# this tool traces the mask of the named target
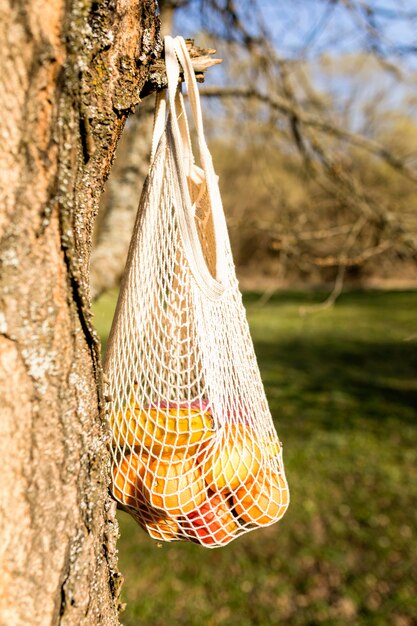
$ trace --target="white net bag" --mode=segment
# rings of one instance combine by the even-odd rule
[[[107,350],[105,368],[109,382],[109,411],[112,434],[112,492],[118,501],[154,539],[167,541],[190,540],[208,547],[222,546],[247,531],[272,524],[282,517],[288,507],[289,495],[282,459],[282,447],[276,434],[262,384],[235,272],[217,180],[204,136],[198,90],[184,39],[167,37],[164,42],[168,82],[167,97],[158,97],[150,172],[143,192]],[[201,168],[194,163],[182,95],[178,87],[180,64],[183,71],[197,135]]]

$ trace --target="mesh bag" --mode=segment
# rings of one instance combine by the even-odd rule
[[[154,539],[167,541],[190,540],[211,548],[224,545],[247,531],[272,524],[282,517],[289,503],[289,494],[282,459],[282,447],[275,431],[262,384],[235,272],[217,180],[204,136],[198,90],[184,39],[167,37],[164,42],[168,84],[167,94],[157,98],[151,167],[142,195],[116,311],[107,349],[105,368],[109,383],[109,413],[112,432],[112,491],[115,498]],[[180,66],[183,72],[197,137],[201,167],[195,166],[182,94],[178,86]]]

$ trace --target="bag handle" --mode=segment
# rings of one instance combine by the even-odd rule
[[[194,72],[185,42],[182,37],[173,38],[168,36],[165,40],[165,60],[168,83],[167,96],[170,122],[169,126],[179,158],[177,165],[184,175],[182,180],[192,167],[194,162],[185,111],[182,100],[178,96],[178,83],[181,63],[190,102],[193,119],[196,128],[200,157],[210,200],[215,235],[217,264],[216,271],[217,281],[209,271],[201,247],[200,241],[192,212],[185,208],[192,206],[187,185],[183,184],[181,188],[184,200],[184,210],[180,211],[180,225],[186,252],[196,280],[208,296],[215,299],[219,297],[225,290],[222,280],[226,283],[228,274],[223,245],[228,239],[227,229],[219,192],[217,179],[212,162],[211,156],[205,140],[201,108],[197,84],[195,78]],[[178,108],[181,104],[181,114],[178,119]],[[188,172],[183,172],[186,167]]]
[[[170,111],[173,116],[177,95],[179,91],[178,84],[180,65],[183,72],[193,119],[197,135],[198,145],[202,166],[207,179],[216,181],[217,187],[217,177],[215,173],[210,153],[205,139],[201,105],[199,92],[194,71],[185,41],[180,35],[174,39],[168,36],[165,39],[165,44],[168,82],[168,98],[170,107]],[[189,149],[192,155],[192,151],[191,143],[182,95],[180,93],[182,110],[183,115],[177,116],[184,147],[186,154]],[[176,62],[175,74],[174,71],[174,57]],[[192,156],[192,162],[194,163],[194,157]]]
[[[156,94],[155,107],[152,138],[151,151],[150,162],[152,163],[154,160],[158,145],[164,131],[166,123],[166,102],[165,93],[162,91],[158,91]]]
[[[215,172],[211,155],[205,137],[200,95],[191,60],[184,38],[178,35],[174,41],[176,53],[184,72],[184,76],[192,112],[193,118],[197,133],[199,150],[202,166],[206,176],[207,185],[212,207],[213,218],[215,229],[216,238],[220,236],[220,241],[224,240],[228,241],[228,232],[218,184],[218,178]]]
[[[181,136],[182,143],[184,150],[183,156],[187,175],[190,175],[195,161],[192,149],[191,139],[185,111],[183,96],[179,86],[175,98],[175,109]],[[166,113],[167,109],[166,102],[166,95],[165,91],[159,91],[156,96],[153,128],[150,163],[152,163],[155,157],[159,142],[165,129],[166,123]]]

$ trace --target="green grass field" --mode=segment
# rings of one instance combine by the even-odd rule
[[[123,600],[128,604],[120,619],[125,626],[208,626],[331,625],[414,626],[417,619],[417,292],[395,293],[368,292],[343,294],[333,309],[300,316],[300,307],[319,301],[322,294],[279,294],[260,308],[256,294],[246,296],[248,315],[266,390],[279,435],[284,444],[284,457],[291,494],[291,505],[284,519],[274,526],[247,534],[224,548],[210,550],[188,543],[165,544],[160,548],[124,513],[120,513],[120,567],[125,577]],[[103,297],[95,309],[97,327],[105,342],[115,302],[114,294]]]

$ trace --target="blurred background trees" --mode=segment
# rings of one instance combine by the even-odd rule
[[[417,192],[416,43],[417,8],[413,2],[328,0],[268,2],[219,0],[167,0],[160,3],[164,31],[196,36],[197,43],[216,47],[224,65],[210,71],[203,89],[207,131],[220,181],[237,267],[243,286],[261,285],[267,290],[290,284],[333,284],[335,296],[346,282],[364,285],[412,282],[417,278]],[[95,296],[118,283],[147,166],[152,103],[141,107],[129,126],[103,200],[92,263],[92,285]]]

